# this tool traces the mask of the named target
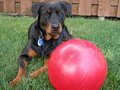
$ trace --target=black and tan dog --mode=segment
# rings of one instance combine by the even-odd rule
[[[36,21],[31,25],[29,29],[28,38],[29,40],[22,53],[19,57],[18,59],[18,63],[19,67],[18,74],[10,83],[11,86],[14,86],[16,83],[21,82],[22,78],[26,75],[26,67],[28,62],[30,58],[37,56],[45,57],[49,57],[49,56],[54,49],[59,45],[62,43],[63,39],[71,39],[72,37],[68,31],[67,28],[64,23],[65,17],[66,15],[70,15],[71,13],[71,4],[68,3],[63,1],[55,1],[53,2],[44,2],[36,3],[32,5],[32,9],[33,17],[38,17],[37,21]],[[30,74],[30,77],[33,78],[37,78],[39,74],[43,72],[46,68],[47,70],[47,63],[48,59],[45,59],[45,65],[38,70]]]

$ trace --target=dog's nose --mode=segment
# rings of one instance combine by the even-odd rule
[[[59,24],[52,24],[52,28],[57,29],[59,28]]]

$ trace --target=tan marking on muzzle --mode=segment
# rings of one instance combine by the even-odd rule
[[[52,38],[54,39],[58,39],[60,35],[59,34],[57,35],[53,35]]]
[[[46,40],[50,40],[52,37],[52,35],[46,34],[45,37]]]
[[[46,40],[50,40],[51,38],[56,39],[58,39],[60,35],[59,34],[53,35],[49,34],[52,33],[52,27],[50,23],[46,28],[45,26],[45,31],[46,33],[45,38]],[[60,26],[58,30],[59,33],[63,32],[62,31],[62,25],[60,23]]]
[[[45,28],[45,32],[48,33],[52,33],[52,29],[51,24],[48,24]]]

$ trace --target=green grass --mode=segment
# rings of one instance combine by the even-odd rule
[[[28,76],[26,76],[22,83],[12,88],[9,85],[9,83],[17,74],[18,67],[17,62],[18,57],[22,51],[27,42],[27,35],[28,29],[31,23],[35,21],[33,18],[26,17],[22,17],[16,18],[4,16],[0,16],[0,90],[54,90],[54,89],[50,83],[48,78],[47,71],[41,75],[40,75],[38,79],[32,80],[28,80]],[[103,52],[107,60],[108,64],[108,73],[106,81],[101,90],[120,90],[120,21],[112,21],[108,20],[102,21],[94,19],[86,19],[78,17],[74,17],[76,18],[72,18],[66,19],[66,26],[67,24],[69,30],[75,38],[80,38],[88,40],[97,45]],[[28,74],[36,70],[42,66],[43,64],[43,59],[39,58],[33,58],[31,62],[29,63],[28,68]]]

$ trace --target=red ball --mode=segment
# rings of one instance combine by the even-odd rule
[[[106,78],[107,72],[107,65],[106,60],[102,52],[101,51],[97,46],[90,42],[86,40],[78,39],[75,39],[64,42],[55,49],[50,58],[48,66],[48,73],[50,81],[56,90],[99,90],[102,86]]]

